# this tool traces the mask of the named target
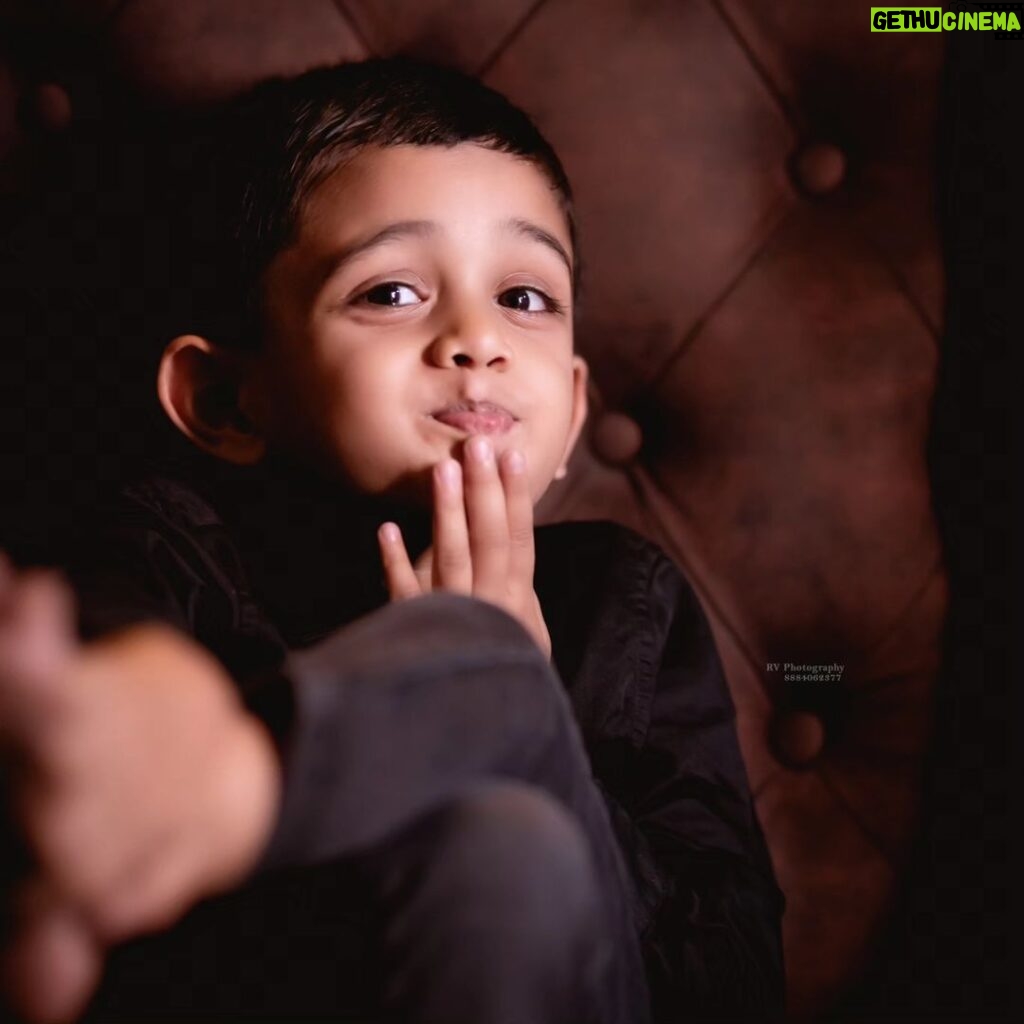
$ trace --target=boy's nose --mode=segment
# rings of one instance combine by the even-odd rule
[[[471,366],[503,368],[510,363],[512,354],[511,349],[498,325],[483,316],[464,317],[458,324],[453,324],[446,330],[438,334],[431,347],[432,359],[440,366]]]

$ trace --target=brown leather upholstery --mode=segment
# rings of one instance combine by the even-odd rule
[[[742,746],[780,881],[788,897],[785,934],[792,1018],[815,1017],[857,979],[895,896],[918,819],[922,758],[928,747],[939,635],[948,596],[923,455],[942,324],[944,286],[933,204],[934,144],[943,35],[871,35],[866,5],[775,0],[414,0],[70,0],[56,5],[4,4],[9,23],[41,41],[35,63],[12,53],[0,65],[0,188],[10,198],[32,166],[17,112],[56,132],[76,114],[76,80],[103,66],[152,98],[180,105],[229,94],[262,77],[375,53],[409,52],[447,61],[480,74],[532,113],[561,153],[577,192],[585,266],[585,307],[577,343],[591,364],[594,387],[589,440],[541,504],[539,519],[613,517],[657,539],[686,568],[710,614],[738,711]],[[75,70],[65,75],[44,42],[57,29]],[[833,663],[840,678],[787,678]]]

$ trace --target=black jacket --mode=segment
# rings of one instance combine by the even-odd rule
[[[638,889],[642,942],[657,1024],[694,1019],[780,1019],[785,996],[780,923],[784,905],[750,795],[735,731],[735,713],[706,617],[684,575],[661,549],[631,530],[604,520],[548,525],[537,527],[535,584],[552,640],[552,660],[570,696],[592,765]],[[338,516],[336,502],[291,481],[261,479],[197,486],[167,475],[149,475],[123,488],[79,533],[64,562],[79,599],[79,631],[84,640],[129,623],[154,618],[172,623],[197,638],[223,662],[251,708],[268,723],[284,756],[285,792],[279,830],[288,822],[287,805],[304,782],[290,775],[287,751],[314,738],[295,735],[291,693],[302,682],[277,671],[288,651],[307,646],[388,600],[375,540],[375,527],[387,517],[401,521],[412,557],[429,542],[429,524],[401,518],[402,511],[367,502]]]

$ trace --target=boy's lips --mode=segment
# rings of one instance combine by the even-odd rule
[[[492,402],[467,400],[452,403],[431,413],[431,418],[454,428],[468,433],[503,434],[510,430],[518,420],[516,416],[501,405]]]

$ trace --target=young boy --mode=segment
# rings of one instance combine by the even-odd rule
[[[471,77],[397,57],[367,61],[264,84],[233,110],[209,184],[218,202],[211,246],[195,259],[218,268],[216,302],[190,308],[191,328],[164,347],[157,375],[158,402],[192,454],[124,487],[66,566],[71,589],[52,575],[0,566],[0,715],[11,807],[32,862],[14,891],[4,985],[9,1001],[29,1020],[225,1017],[443,1022],[622,1022],[776,1018],[784,1004],[779,892],[751,799],[734,731],[734,713],[705,616],[682,574],[656,545],[609,521],[533,527],[532,506],[564,469],[586,418],[586,364],[572,349],[579,268],[570,189],[557,157],[526,116]]]

